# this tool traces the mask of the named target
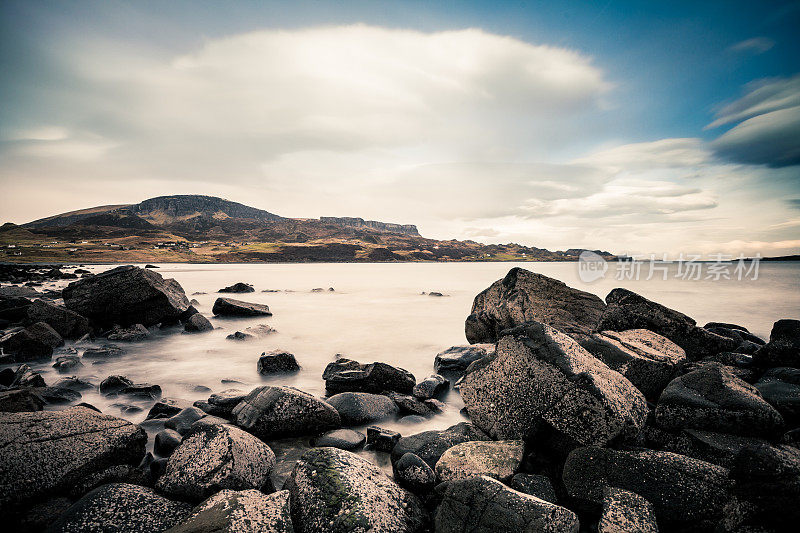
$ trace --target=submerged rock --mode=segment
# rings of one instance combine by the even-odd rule
[[[443,488],[443,497],[435,516],[435,529],[437,533],[489,532],[500,533],[540,532],[545,533],[577,533],[579,529],[579,519],[572,511],[537,498],[511,489],[494,479],[484,476],[449,482]]]
[[[658,533],[658,528],[652,504],[637,494],[632,492],[612,487],[605,487],[603,495],[603,510],[598,526],[598,533],[616,533],[620,532],[639,533]]]
[[[289,387],[276,387],[267,386],[254,389],[232,410],[234,423],[262,439],[277,438],[318,434],[341,425],[339,414],[331,405],[305,392]]]
[[[152,326],[166,320],[176,320],[189,308],[189,302],[180,284],[173,279],[165,279],[155,272],[132,266],[121,266],[88,278],[83,278],[68,285],[62,292],[65,304],[67,308],[95,321],[99,324],[128,326],[139,323],[145,326]]]
[[[250,293],[255,291],[252,285],[241,282],[238,282],[234,284],[221,289],[217,292],[222,293]]]
[[[520,467],[523,458],[524,444],[521,440],[515,441],[493,441],[485,442],[481,441],[460,443],[447,450],[438,461],[435,470],[439,481],[451,481],[468,478],[472,476],[487,476],[505,482],[509,482]]]
[[[268,375],[278,373],[292,373],[300,370],[300,365],[298,364],[294,355],[288,352],[281,350],[274,350],[262,353],[257,364],[257,369],[260,375]]]
[[[396,462],[406,453],[413,453],[418,456],[433,468],[446,450],[460,443],[470,441],[489,441],[489,437],[471,423],[462,422],[443,430],[431,430],[401,438],[392,451],[392,461]]]
[[[294,533],[290,512],[290,494],[285,490],[267,495],[255,489],[237,491],[225,489],[221,491],[199,504],[188,519],[169,530],[169,533]]]
[[[313,446],[322,447],[333,447],[350,451],[356,450],[364,445],[367,437],[361,432],[349,429],[338,429],[326,432],[317,438],[313,440]]]
[[[359,392],[343,392],[330,397],[326,401],[336,409],[339,414],[342,425],[349,426],[361,425],[397,416],[399,410],[394,401],[387,397],[382,395]]]
[[[214,329],[214,327],[206,317],[199,313],[195,313],[184,321],[184,330],[188,332],[199,332],[210,331]]]
[[[69,533],[109,533],[115,531],[122,531],[134,533],[151,533],[168,529],[185,519],[191,511],[191,506],[185,503],[171,501],[157,494],[150,488],[124,483],[113,483],[98,487],[70,506],[47,531],[54,533],[58,532]]]
[[[449,386],[449,381],[441,375],[435,374],[426,378],[415,385],[412,391],[413,396],[424,400],[432,398],[446,391]]]
[[[60,373],[69,373],[80,367],[84,366],[83,365],[79,357],[70,355],[66,356],[61,356],[57,357],[55,362],[52,366]]]
[[[268,306],[264,304],[251,303],[229,298],[217,298],[213,306],[212,311],[214,315],[225,316],[272,316]]]
[[[561,281],[517,267],[510,270],[503,279],[497,281],[474,298],[471,314],[466,318],[465,329],[467,339],[471,344],[480,343],[495,343],[500,337],[501,331],[533,321],[548,325],[580,341],[587,337],[595,328],[606,306],[601,299],[595,295],[569,287]]]
[[[411,533],[421,531],[424,521],[424,513],[420,500],[384,475],[379,468],[366,459],[347,451],[331,448],[314,448],[303,454],[286,483],[286,488],[290,491],[294,526],[297,533],[382,532]]]
[[[117,345],[111,344],[101,346],[99,347],[91,347],[86,349],[83,354],[83,358],[96,359],[105,359],[119,357],[125,354],[125,350]]]
[[[326,390],[331,394],[342,392],[364,392],[379,393],[385,391],[395,391],[403,393],[411,393],[416,383],[414,376],[409,371],[380,362],[376,362],[369,364],[361,364],[356,361],[343,358],[335,362],[328,364],[323,373],[323,378],[326,383]]]
[[[178,498],[199,501],[210,496],[221,489],[243,490],[248,489],[260,489],[269,479],[275,464],[275,456],[269,446],[247,433],[233,426],[217,424],[200,427],[186,435],[179,446],[170,455],[164,475],[159,478],[156,486],[158,490]]]
[[[111,416],[103,415],[85,407],[74,407],[59,411],[45,411],[26,413],[0,413],[0,446],[4,458],[0,463],[0,507],[5,509],[39,500],[45,496],[67,491],[76,483],[90,474],[118,464],[137,464],[144,455],[147,436],[143,430],[127,421]]]
[[[496,354],[473,364],[461,383],[460,391],[470,417],[475,424],[496,439],[531,439],[543,423],[551,426],[581,444],[605,444],[619,435],[632,436],[638,433],[644,425],[647,414],[647,405],[642,393],[626,379],[590,354],[573,339],[549,326],[534,322],[507,332],[499,341]]]
[[[135,324],[125,328],[116,327],[112,331],[106,338],[113,341],[130,342],[142,341],[149,337],[150,333],[144,325],[140,324]]]
[[[474,344],[470,345],[453,346],[444,351],[437,354],[434,361],[434,368],[437,373],[448,375],[461,375],[468,367],[471,363],[494,353],[495,349],[495,344]]]

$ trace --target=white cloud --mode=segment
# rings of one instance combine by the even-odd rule
[[[742,97],[721,107],[715,114],[716,119],[705,128],[714,128],[748,119],[763,114],[800,105],[800,73],[790,78],[770,79],[753,82],[746,87],[747,93]]]
[[[775,46],[775,42],[771,39],[764,37],[755,37],[737,43],[731,46],[729,49],[735,52],[744,52],[756,54],[760,54],[770,50]]]

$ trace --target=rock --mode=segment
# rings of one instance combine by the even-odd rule
[[[220,417],[210,415],[206,415],[201,418],[192,424],[189,431],[193,432],[199,428],[205,428],[206,426],[215,425],[226,424],[231,426],[230,421]]]
[[[421,531],[424,521],[424,512],[418,499],[384,475],[379,468],[366,459],[350,452],[333,448],[313,448],[303,454],[286,483],[286,488],[290,491],[294,526],[297,533],[382,532],[413,533]]]
[[[29,389],[14,390],[0,391],[0,412],[25,412],[40,411],[43,409],[44,401],[38,394]]]
[[[45,388],[35,389],[38,395],[44,400],[46,404],[58,405],[75,402],[80,400],[82,396],[81,393],[70,389],[55,387],[43,387]]]
[[[367,435],[366,444],[366,448],[379,451],[390,453],[394,448],[401,437],[400,433],[395,431],[375,426],[369,426],[366,430]]]
[[[737,345],[736,341],[696,326],[696,322],[688,316],[651,301],[627,289],[615,288],[606,297],[607,306],[597,326],[597,330],[623,331],[633,329],[646,329],[665,337],[684,349],[689,360],[696,360],[706,356],[725,351],[734,351]]]
[[[138,413],[144,410],[143,408],[137,405],[126,403],[119,402],[117,403],[111,404],[111,407],[117,408],[125,415],[130,415]]]
[[[189,308],[189,302],[180,284],[172,279],[165,279],[155,272],[132,266],[121,266],[88,278],[84,278],[69,284],[62,292],[66,307],[102,325],[108,326],[118,324],[124,327],[136,324],[152,326],[167,320],[176,320]]]
[[[636,329],[619,332],[609,331],[593,334],[581,344],[586,349],[601,360],[610,368],[622,374],[650,400],[656,400],[671,379],[677,368],[686,361],[685,351],[667,338],[645,329]]]
[[[187,400],[167,398],[162,398],[154,404],[149,411],[146,420],[157,419],[167,419],[177,414],[190,405]]]
[[[406,453],[413,453],[421,458],[433,469],[444,452],[457,444],[470,441],[489,441],[489,437],[471,423],[462,422],[443,430],[432,430],[401,438],[395,446],[392,452],[392,461],[396,462]]]
[[[187,520],[169,530],[169,533],[294,533],[290,512],[290,493],[285,490],[267,495],[253,489],[240,491],[226,490],[219,492],[198,505]]]
[[[405,453],[393,466],[395,480],[402,486],[415,493],[425,493],[432,490],[436,484],[436,475],[433,469],[424,461],[416,455],[412,453]]]
[[[328,364],[323,373],[323,378],[326,383],[326,389],[329,394],[335,394],[341,392],[364,392],[379,393],[383,391],[395,391],[405,393],[411,393],[416,382],[414,377],[409,371],[379,362],[364,365],[352,360],[342,358],[333,363]]]
[[[57,382],[53,385],[54,387],[63,388],[79,391],[94,389],[96,387],[91,382],[81,379],[75,376],[63,378]]]
[[[110,344],[104,346],[88,348],[83,352],[83,358],[96,359],[105,359],[118,357],[124,355],[125,350],[116,345]]]
[[[769,342],[760,349],[754,356],[754,362],[757,366],[765,368],[776,367],[787,367],[800,368],[800,320],[783,319],[775,322],[771,331]]]
[[[16,370],[9,388],[15,389],[19,388],[42,387],[47,387],[43,377],[39,373],[34,371],[26,364],[21,364]]]
[[[63,344],[63,340],[54,329],[44,322],[38,322],[22,330],[15,331],[0,338],[0,347],[5,353],[13,355],[17,362],[45,359],[49,359],[52,355],[54,348]]]
[[[259,338],[263,338],[267,336],[277,332],[277,330],[268,325],[264,324],[260,324],[256,326],[247,327],[245,331],[249,334]]]
[[[123,389],[134,384],[134,383],[125,376],[113,375],[105,379],[100,383],[99,390],[101,394],[107,395],[119,393]]]
[[[501,338],[494,355],[473,364],[463,378],[460,391],[471,420],[493,438],[507,440],[530,440],[542,424],[547,424],[581,444],[605,444],[618,436],[635,436],[644,425],[647,414],[647,406],[643,395],[626,379],[591,355],[573,339],[549,326],[535,322],[511,330]]]
[[[17,520],[11,519],[10,528],[14,531],[24,531],[29,532],[44,531],[64,513],[73,503],[71,499],[64,497],[54,497],[38,503],[34,504],[29,508],[21,516],[13,517]],[[8,518],[6,518],[7,527],[9,527]]]
[[[78,368],[83,366],[83,365],[79,357],[69,355],[71,356],[60,356],[56,358],[56,362],[52,366],[60,373],[68,373],[73,371]]]
[[[148,453],[139,465],[115,465],[90,475],[82,479],[68,491],[68,496],[74,499],[78,499],[89,492],[101,486],[111,483],[126,483],[143,486],[152,487],[153,479],[150,474],[149,459],[153,455]]]
[[[161,386],[147,383],[142,383],[140,384],[132,384],[121,389],[118,393],[122,395],[132,396],[132,397],[143,400],[158,400],[162,394]]]
[[[757,389],[734,376],[728,368],[715,362],[700,369],[677,378],[670,383],[659,398],[655,413],[655,419],[659,426],[668,430],[676,430],[690,428],[749,436],[772,435],[778,433],[784,424],[779,413],[762,398]]]
[[[385,396],[381,395],[359,392],[343,392],[327,398],[327,402],[336,409],[339,414],[342,425],[347,426],[361,425],[397,416],[399,410],[395,402]]]
[[[29,413],[0,413],[0,447],[3,451],[3,460],[0,464],[0,507],[6,509],[41,500],[45,496],[62,492],[90,474],[118,464],[137,464],[144,455],[147,436],[143,430],[127,421],[112,416],[104,415],[83,407],[73,407],[60,411],[44,411]]]
[[[520,473],[514,475],[509,484],[512,489],[538,498],[547,502],[557,504],[557,497],[550,478],[542,475],[526,474]]]
[[[313,442],[313,446],[320,447],[332,447],[350,451],[356,450],[364,445],[366,437],[363,433],[349,429],[337,429],[325,433],[317,438]]]
[[[572,511],[526,494],[512,490],[496,480],[485,476],[481,476],[450,482],[443,489],[443,499],[436,512],[435,519],[435,529],[437,533],[487,532],[500,533],[540,532],[545,533],[577,533],[579,529],[579,519]]]
[[[569,287],[560,281],[519,268],[512,268],[503,279],[497,281],[475,297],[470,315],[466,318],[465,329],[467,339],[471,344],[497,342],[501,331],[532,321],[544,323],[580,341],[592,332],[606,306],[601,299],[592,294]]]
[[[434,361],[434,368],[437,373],[445,375],[461,375],[471,363],[494,353],[495,349],[495,344],[473,344],[469,345],[453,346],[444,351],[437,354]]]
[[[68,339],[78,339],[84,335],[91,333],[91,327],[88,319],[75,312],[64,307],[51,304],[42,300],[35,300],[26,309],[28,319],[32,322],[45,322],[50,326],[62,337]]]
[[[209,412],[209,414],[226,418],[231,418],[234,407],[242,401],[247,395],[239,389],[227,389],[217,393],[210,395],[208,399],[208,403],[213,412]]]
[[[410,414],[426,417],[434,415],[437,411],[434,406],[428,404],[436,400],[421,400],[409,394],[404,394],[392,391],[386,391],[382,394],[394,401],[398,408],[401,415]]]
[[[240,331],[236,331],[235,333],[227,335],[225,339],[231,340],[235,340],[239,341],[250,340],[254,338],[253,335],[248,334]]]
[[[214,315],[227,316],[272,316],[268,306],[264,304],[250,303],[229,298],[217,298],[213,306],[212,311]]]
[[[437,373],[426,378],[414,386],[411,393],[416,397],[422,399],[429,399],[446,391],[449,386],[449,381]]]
[[[275,463],[275,456],[269,446],[242,430],[229,425],[209,425],[194,430],[185,436],[180,444],[169,457],[164,475],[157,481],[156,488],[166,494],[179,498],[194,501],[200,501],[223,489],[241,490],[252,489],[260,489],[269,479]]]
[[[47,531],[53,532],[108,533],[114,531],[122,531],[134,533],[149,533],[166,530],[184,520],[191,513],[191,506],[185,503],[171,501],[157,494],[151,488],[122,483],[114,483],[101,486],[87,494],[70,507]]]
[[[400,418],[398,422],[401,424],[408,425],[416,424],[427,421],[425,417],[418,415],[405,415]]]
[[[329,404],[309,394],[290,387],[276,387],[267,386],[254,389],[233,409],[232,414],[235,424],[265,440],[271,438],[319,434],[325,431],[339,427],[341,423],[338,412]]]
[[[439,481],[451,481],[468,478],[472,476],[487,476],[505,482],[510,481],[521,465],[524,449],[524,443],[520,440],[514,441],[481,441],[460,443],[449,449],[444,453],[436,464],[435,470]]]
[[[255,291],[252,285],[241,282],[238,282],[230,286],[223,288],[218,291],[220,293],[251,293]]]
[[[134,325],[124,328],[117,327],[113,329],[111,333],[106,336],[107,340],[127,342],[135,342],[144,340],[150,336],[150,333],[144,325],[140,324],[134,324]]]
[[[658,528],[652,504],[637,494],[632,492],[612,487],[605,487],[603,494],[603,510],[598,526],[598,533],[615,533],[623,531],[633,533],[658,533]]]
[[[780,442],[800,449],[800,428],[797,428],[786,432],[781,438]]]
[[[764,399],[780,413],[788,427],[800,427],[800,369],[787,367],[779,367],[767,370],[758,382],[754,385]]]
[[[688,456],[725,467],[730,468],[736,455],[743,449],[747,447],[769,444],[765,439],[690,429],[684,430],[677,434],[666,433],[649,427],[646,432],[647,438],[647,446]]]
[[[614,487],[636,493],[652,503],[659,521],[680,523],[720,517],[729,498],[729,470],[720,466],[669,452],[648,450],[638,451],[621,451],[595,447],[584,447],[573,450],[568,456],[563,469],[563,484],[573,498],[599,505],[603,502],[605,487]]]
[[[195,313],[186,320],[184,322],[184,329],[188,332],[199,332],[210,331],[214,329],[214,327],[208,319],[199,313]]]
[[[189,430],[192,424],[204,417],[206,413],[196,407],[187,407],[166,420],[164,424],[165,428],[174,430],[181,435],[185,435]]]
[[[268,375],[278,373],[291,373],[299,371],[300,367],[296,360],[294,355],[288,352],[280,350],[274,350],[262,353],[258,361],[257,368],[260,375]]]

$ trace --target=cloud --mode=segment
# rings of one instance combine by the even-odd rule
[[[763,114],[782,109],[786,109],[800,105],[800,73],[792,77],[761,80],[748,84],[745,88],[746,94],[742,97],[719,108],[715,114],[716,119],[705,128],[709,129],[738,122]]]
[[[800,209],[800,198],[795,198],[793,199],[787,199],[786,202],[791,208],[796,209]]]
[[[771,39],[764,37],[755,37],[736,43],[729,48],[730,51],[757,54],[763,53],[771,49],[775,46],[775,42]]]
[[[718,154],[733,161],[748,164],[764,164],[774,167],[790,166],[800,164],[800,106],[777,110],[745,120],[715,140],[712,144]]]

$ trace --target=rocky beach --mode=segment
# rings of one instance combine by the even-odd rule
[[[0,268],[0,343],[3,367],[0,371],[0,507],[16,531],[165,531],[372,532],[786,531],[800,518],[793,503],[800,497],[800,321],[777,317],[767,340],[734,323],[710,322],[701,327],[690,317],[625,288],[612,289],[605,300],[547,276],[516,267],[476,296],[463,329],[468,342],[431,355],[428,375],[415,375],[398,365],[337,354],[316,374],[319,385],[302,391],[293,380],[311,362],[282,349],[254,353],[250,364],[265,381],[257,387],[219,374],[221,387],[193,386],[191,399],[164,395],[157,374],[140,383],[124,375],[103,375],[104,364],[132,357],[129,346],[163,343],[173,335],[194,339],[221,334],[213,323],[232,321],[231,347],[270,335],[273,310],[258,300],[248,279],[219,288],[206,317],[180,284],[148,266],[93,270],[77,267],[4,266]],[[457,423],[423,431],[436,418]],[[97,379],[84,379],[80,369],[91,366]],[[62,378],[39,371],[47,364]]]

